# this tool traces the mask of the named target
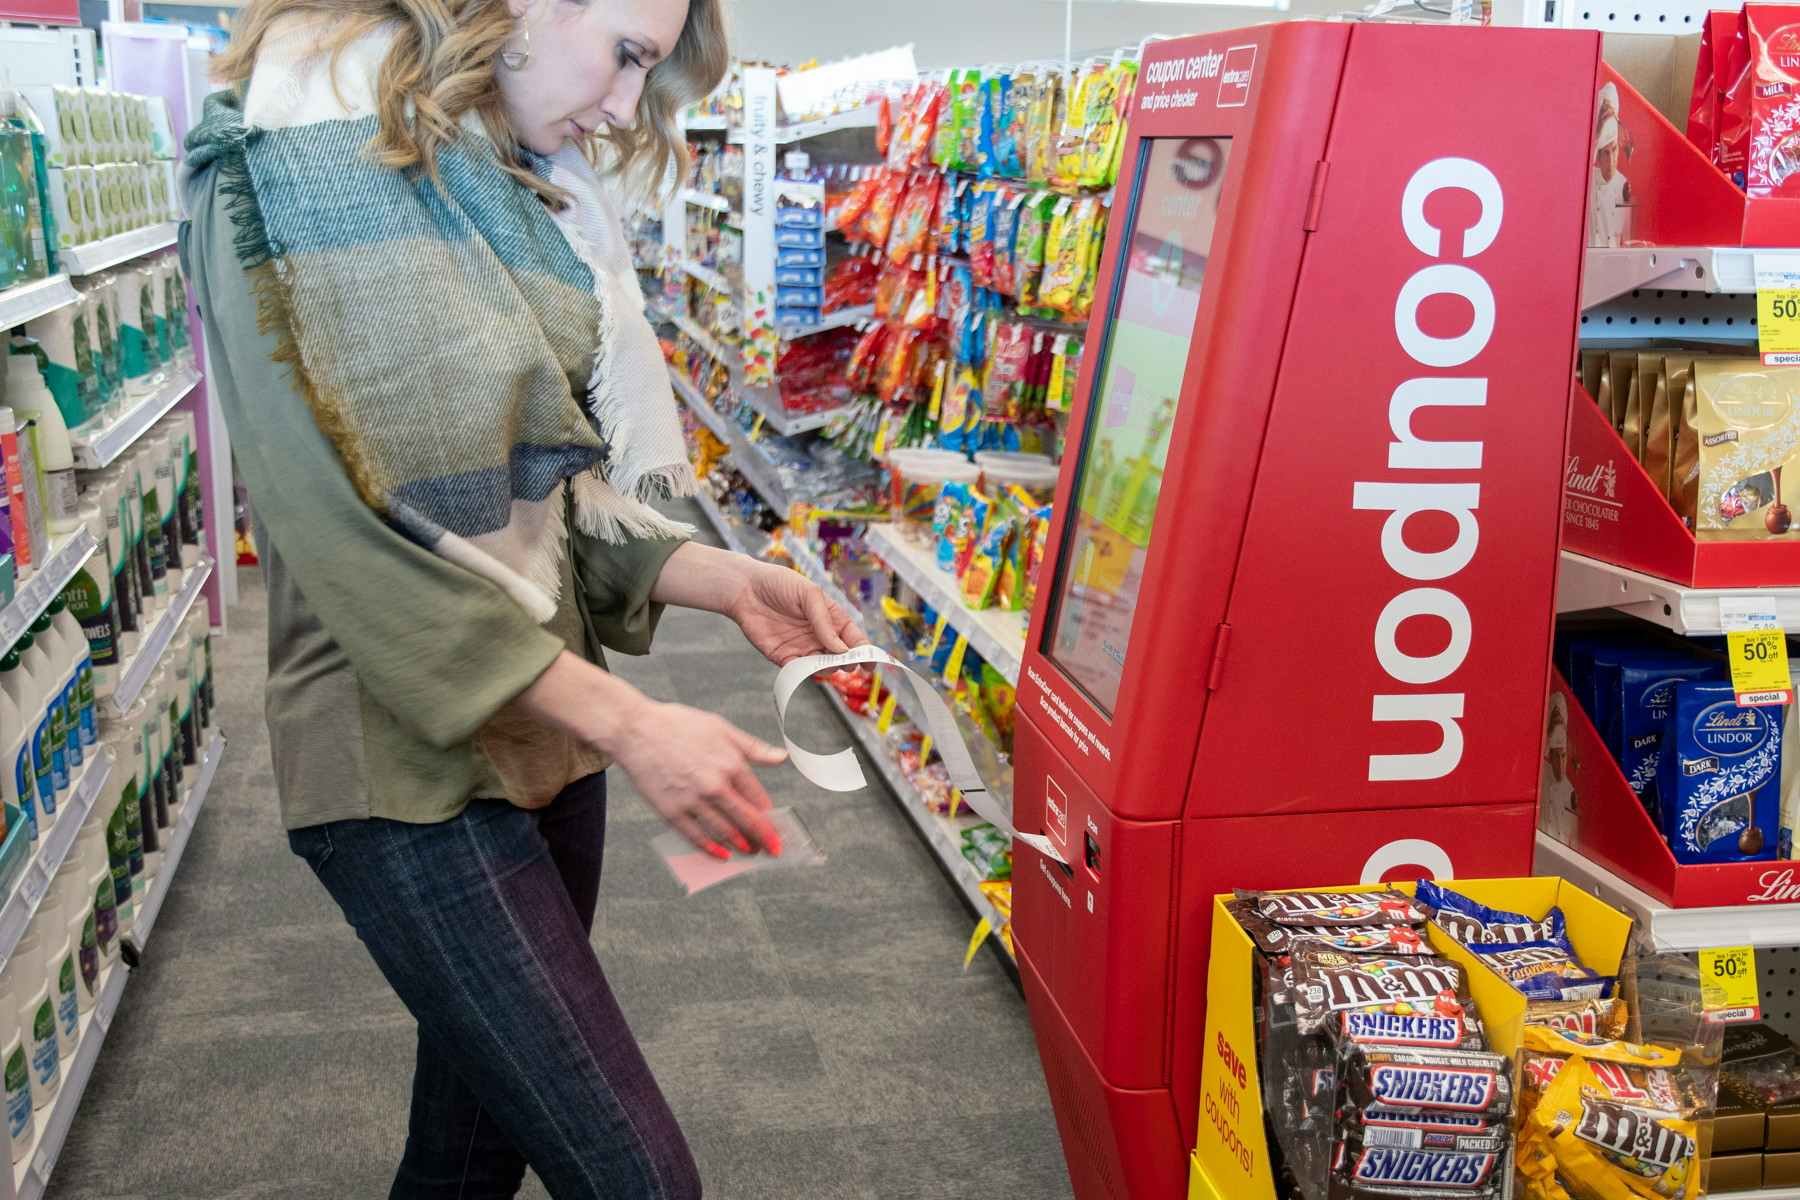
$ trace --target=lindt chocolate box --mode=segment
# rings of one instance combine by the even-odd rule
[[[1770,1108],[1767,1112],[1766,1148],[1772,1151],[1800,1151],[1800,1105],[1788,1104]],[[1795,1158],[1800,1161],[1800,1153]]]
[[[1764,1155],[1758,1152],[1740,1154],[1714,1155],[1710,1161],[1707,1179],[1708,1194],[1754,1190],[1764,1186]]]
[[[1713,1125],[1712,1149],[1715,1161],[1721,1156],[1733,1155],[1745,1151],[1762,1151],[1766,1145],[1766,1113],[1762,1108],[1750,1106],[1721,1094]]]

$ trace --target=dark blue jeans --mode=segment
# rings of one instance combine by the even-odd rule
[[[516,1196],[528,1163],[558,1200],[698,1200],[702,1186],[686,1142],[620,1011],[589,941],[603,859],[606,792],[603,774],[571,784],[549,808],[530,813],[503,802],[475,801],[458,818],[438,824],[415,825],[379,819],[343,821],[291,831],[290,841],[332,895],[419,1026],[408,1138],[390,1195],[393,1200],[489,1200]]]

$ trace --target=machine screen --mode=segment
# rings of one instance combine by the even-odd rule
[[[1075,506],[1059,559],[1046,652],[1109,716],[1116,706],[1140,588],[1155,525],[1163,471],[1201,295],[1229,157],[1229,138],[1163,138],[1144,140],[1123,270],[1116,278],[1108,328],[1075,485]]]

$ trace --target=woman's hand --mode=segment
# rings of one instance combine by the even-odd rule
[[[755,647],[778,667],[806,654],[839,653],[869,641],[851,617],[829,599],[815,583],[792,570],[765,563],[754,563],[725,611]]]

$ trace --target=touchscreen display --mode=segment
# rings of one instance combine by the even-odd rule
[[[1144,140],[1122,271],[1117,278],[1074,490],[1075,506],[1058,560],[1046,653],[1110,716],[1116,706],[1144,569],[1157,524],[1161,484],[1229,160],[1229,138],[1166,138]]]

